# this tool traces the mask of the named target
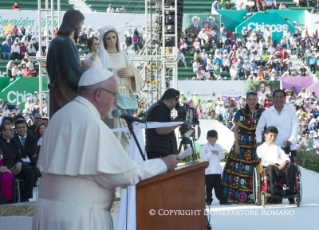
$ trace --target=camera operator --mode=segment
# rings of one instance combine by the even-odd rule
[[[161,158],[170,155],[177,154],[177,143],[175,133],[174,131],[179,125],[176,126],[151,129],[146,129],[145,133],[146,137],[146,146],[145,148],[147,153],[148,159]],[[171,122],[171,112],[174,108],[178,107],[180,92],[172,88],[168,88],[164,93],[162,97],[158,102],[151,106],[147,113],[146,121],[151,122]]]

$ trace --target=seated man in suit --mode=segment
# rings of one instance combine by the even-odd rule
[[[0,129],[2,136],[0,139],[0,148],[4,159],[6,159],[3,166],[10,170],[15,177],[19,179],[24,179],[24,185],[21,191],[21,201],[26,202],[32,197],[34,180],[34,174],[31,166],[22,162],[20,152],[20,143],[13,139],[14,137],[14,131],[11,125],[7,124],[2,124]]]
[[[28,126],[28,130],[33,131],[31,132],[34,137],[35,135],[35,130],[38,125],[42,122],[42,115],[39,113],[38,113],[33,116],[35,117],[34,124],[29,127]]]
[[[36,137],[27,133],[27,125],[26,121],[22,120],[15,121],[15,125],[16,133],[14,138],[22,145],[20,146],[21,152],[21,156],[22,160],[32,167],[32,168],[34,172],[34,180],[36,184],[37,179],[42,176],[41,175],[40,170],[36,167],[37,163],[38,157],[36,153],[37,146],[37,142]]]

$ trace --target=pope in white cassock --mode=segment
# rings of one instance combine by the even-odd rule
[[[110,210],[113,202],[114,194],[114,188],[119,186],[123,187],[136,184],[140,181],[174,169],[180,157],[173,155],[160,159],[148,160],[138,164],[130,159],[114,135],[101,119],[106,117],[117,100],[118,90],[118,83],[110,71],[102,68],[89,68],[82,76],[79,82],[78,96],[54,114],[44,136],[38,161],[38,166],[43,173],[39,195],[38,199],[34,208],[32,230],[113,230],[113,225]]]

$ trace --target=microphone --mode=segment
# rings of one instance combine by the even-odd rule
[[[115,118],[122,118],[126,120],[127,121],[135,122],[146,123],[146,122],[136,117],[131,116],[125,113],[123,113],[119,110],[118,109],[114,109],[111,114],[113,114],[111,115]]]

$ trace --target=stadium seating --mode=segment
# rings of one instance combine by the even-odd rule
[[[18,1],[21,8],[21,10],[37,10],[38,8],[38,1],[36,0],[20,0]],[[60,3],[61,11],[66,11],[73,8],[74,5],[68,3],[68,0],[60,0]],[[9,9],[7,10],[12,9],[12,8],[14,1],[1,1],[1,9],[4,10]],[[45,6],[45,1],[42,0],[42,8],[46,7]],[[57,10],[57,2],[58,1],[54,0],[55,4],[55,10]],[[51,5],[51,1],[49,1],[49,8]]]
[[[126,8],[127,13],[143,13],[145,12],[144,8],[145,4],[145,0],[119,0],[115,1],[109,0],[84,0],[85,3],[91,8],[93,12],[105,12],[110,3],[114,9],[120,8],[124,5]],[[211,6],[214,1],[210,0],[192,1],[194,0],[184,0],[184,13],[206,13],[211,11]],[[283,1],[285,5],[290,7],[291,10],[300,10],[302,9],[310,11],[314,7],[296,7],[296,3],[291,0]],[[232,6],[232,10],[236,10],[235,3],[230,1]],[[223,5],[221,3],[221,10],[225,9],[225,0]],[[277,2],[278,7],[280,2]]]

